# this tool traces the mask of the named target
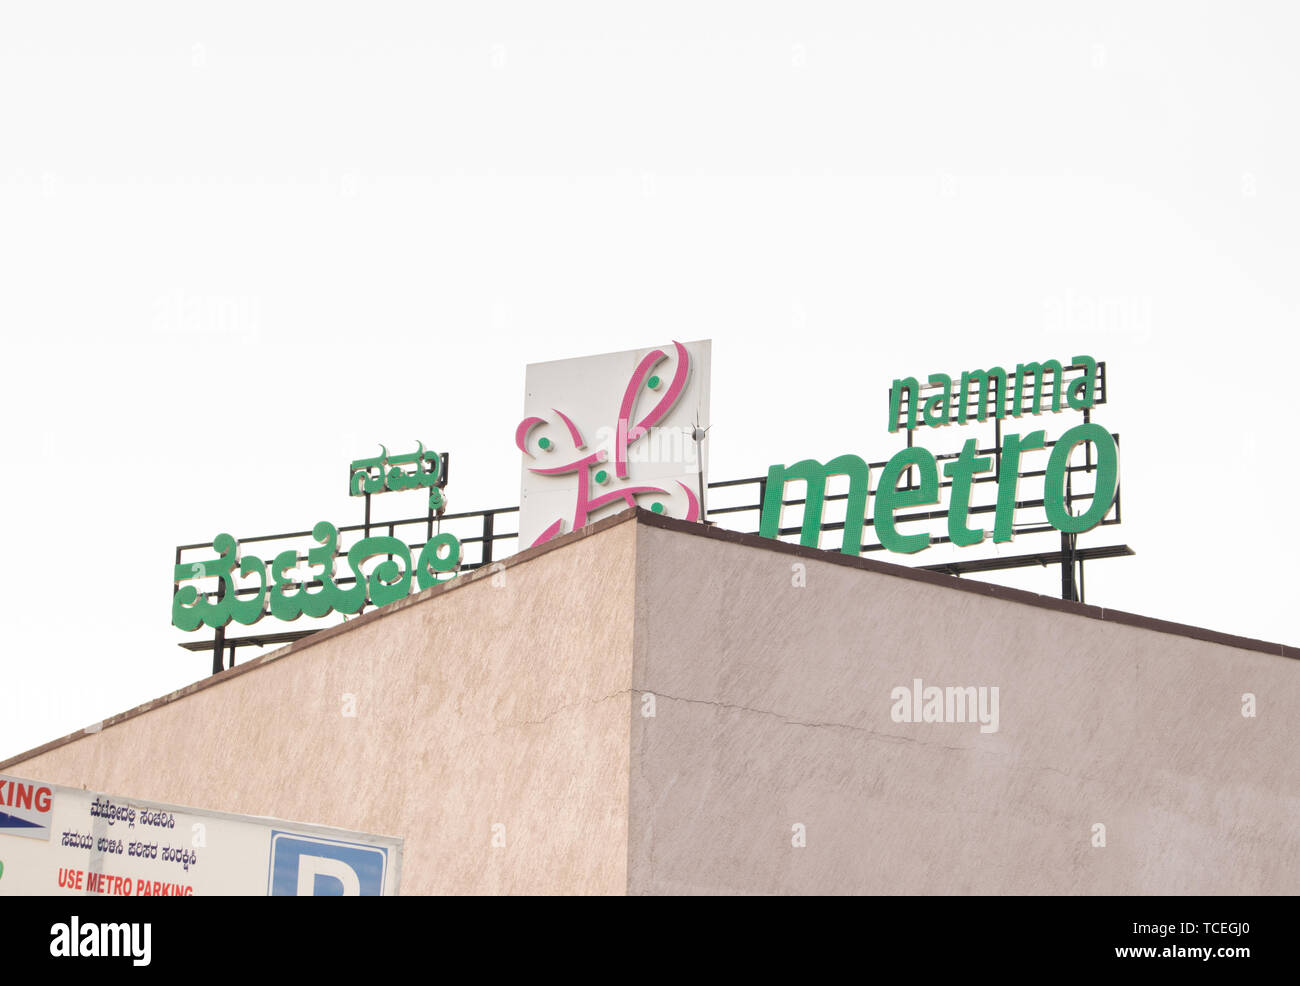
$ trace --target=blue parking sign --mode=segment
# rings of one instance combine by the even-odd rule
[[[268,896],[383,896],[388,858],[387,848],[377,846],[272,830],[268,884]]]

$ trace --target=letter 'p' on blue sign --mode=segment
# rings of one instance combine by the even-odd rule
[[[379,896],[383,895],[388,857],[386,848],[298,834],[272,831],[268,885],[268,896]]]

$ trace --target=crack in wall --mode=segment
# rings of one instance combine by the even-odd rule
[[[867,734],[888,742],[918,745],[957,752],[974,752],[989,755],[995,752],[971,747],[926,742],[920,739],[836,721],[819,721],[799,719],[778,711],[713,700],[673,695],[650,688],[643,689],[625,688],[597,698],[562,704],[536,719],[501,720],[492,731],[478,735],[494,735],[503,730],[544,724],[564,713],[588,707],[593,707],[623,696],[652,694],[658,699],[697,705],[704,705],[726,710],[775,718],[785,724],[804,728],[835,729]],[[998,757],[1007,755],[999,752]]]
[[[707,705],[731,711],[744,712],[777,718],[784,724],[808,728],[838,729],[862,733],[890,742],[905,744],[916,744],[929,747],[959,752],[974,752],[988,754],[995,752],[964,746],[953,746],[935,743],[928,743],[916,738],[880,731],[872,728],[831,721],[823,722],[795,719],[777,711],[724,702],[670,695],[650,689],[640,690],[660,698],[692,704]],[[1000,752],[997,756],[1006,756]]]
[[[476,735],[495,735],[504,729],[521,728],[543,724],[566,712],[586,707],[594,707],[615,698],[630,695],[633,689],[627,688],[606,695],[599,698],[577,701],[561,705],[537,719],[511,720],[503,720],[498,722],[495,728],[487,732],[481,732]]]

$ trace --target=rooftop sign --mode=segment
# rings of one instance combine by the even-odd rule
[[[415,442],[415,450],[356,459],[349,463],[349,496],[365,498],[365,523],[341,528],[322,520],[309,531],[249,539],[244,546],[224,532],[209,543],[180,545],[175,557],[172,624],[185,631],[213,627],[213,672],[222,669],[227,624],[357,614],[367,606],[383,606],[493,560],[495,542],[514,538],[521,549],[540,544],[632,505],[689,521],[705,521],[711,343],[706,340],[528,365],[524,415],[513,432],[521,458],[521,505],[445,516],[477,556],[463,561],[460,538],[442,531],[448,459]],[[1060,532],[1061,553],[951,560],[928,566],[954,574],[1061,562],[1063,598],[1075,598],[1073,566],[1089,559],[1134,553],[1125,545],[1078,549],[1075,537],[1101,524],[1119,523],[1119,437],[1091,420],[1092,409],[1106,402],[1106,366],[1085,354],[1067,361],[1051,359],[894,380],[888,396],[889,433],[906,432],[907,446],[887,461],[870,463],[854,453],[770,466],[768,475],[713,484],[723,500],[711,517],[758,514],[758,534],[775,539],[797,534],[801,545],[819,547],[824,532],[841,532],[839,550],[852,556],[875,550],[914,554],[942,541],[959,547],[1011,541],[1018,533]],[[958,450],[937,455],[913,442],[925,429],[991,425],[997,436],[991,448],[967,437]],[[414,490],[427,497],[428,516],[371,524],[371,496]],[[229,642],[229,667],[237,646],[285,643],[314,631],[310,629],[244,635]],[[1050,441],[1036,418],[1077,411],[1084,419]],[[413,525],[423,528],[418,542],[408,543],[394,534]],[[265,559],[242,549],[279,541]],[[786,508],[802,505],[802,514],[790,527],[783,524]],[[760,491],[746,502],[728,502],[741,489]],[[803,500],[786,497],[792,483],[804,483]],[[517,512],[519,524],[514,531],[498,522]],[[339,557],[346,558],[347,574],[337,574]],[[947,509],[928,509],[947,497]]]
[[[1019,364],[1012,376],[1001,366],[961,373],[958,390],[948,374],[933,374],[927,379],[934,393],[926,398],[916,377],[895,379],[889,397],[890,432],[906,427],[910,446],[896,453],[881,469],[872,492],[870,466],[856,454],[843,454],[825,463],[812,459],[769,468],[759,532],[768,537],[780,536],[786,484],[797,480],[807,483],[799,543],[819,547],[828,479],[842,475],[849,479],[841,552],[861,555],[870,494],[873,498],[870,522],[882,547],[895,553],[912,554],[931,546],[932,536],[927,532],[902,533],[895,518],[900,509],[939,504],[942,487],[950,490],[946,537],[956,546],[974,546],[990,536],[995,543],[1013,540],[1022,464],[1034,453],[1045,456],[1043,503],[1049,525],[1065,534],[1078,534],[1096,527],[1110,511],[1119,487],[1119,449],[1113,435],[1090,419],[1067,430],[1057,441],[1048,443],[1044,429],[1000,435],[1002,420],[1069,409],[1087,412],[1095,405],[1098,363],[1083,354],[1072,358],[1068,371],[1081,371],[1067,382],[1067,367],[1057,360]],[[937,457],[925,448],[910,445],[912,430],[982,422],[991,418],[999,425],[998,465],[992,455],[979,455],[975,438],[967,439],[958,455],[947,455],[941,481]],[[981,474],[996,475],[997,495],[993,531],[971,525],[972,481]],[[1077,448],[1088,446],[1089,471],[1096,472],[1092,493],[1067,491],[1067,477]],[[1070,507],[1074,499],[1088,499],[1088,506],[1077,515]]]
[[[983,422],[991,415],[999,421],[1009,414],[1018,420],[1027,410],[1035,416],[1049,410],[1055,414],[1065,410],[1087,410],[1093,407],[1097,397],[1098,365],[1090,356],[1074,356],[1068,371],[1082,371],[1067,381],[1067,371],[1057,359],[1019,364],[1011,375],[1001,366],[961,372],[959,387],[954,395],[954,377],[942,373],[930,374],[925,389],[914,376],[894,380],[891,388],[889,430],[892,434],[905,426],[910,432],[919,426],[942,427],[953,423],[965,424],[972,419]],[[922,389],[936,390],[922,404]]]
[[[241,545],[228,533],[217,534],[212,545],[218,557],[175,565],[172,624],[188,632],[205,625],[218,629],[234,622],[250,626],[266,616],[292,622],[301,616],[324,617],[332,613],[357,614],[367,605],[380,606],[407,597],[415,586],[419,591],[455,577],[461,562],[461,545],[454,535],[443,532],[428,538],[413,559],[412,548],[396,536],[368,536],[353,543],[344,554],[351,575],[339,579],[336,566],[341,552],[337,526],[321,520],[310,531],[316,545],[308,550],[304,559],[294,547],[280,552],[268,563],[262,558],[241,552]],[[416,453],[393,456],[381,445],[381,456],[351,462],[349,492],[355,496],[403,490],[429,490],[429,510],[439,511],[447,502],[438,485],[445,475],[442,458],[419,443]],[[215,579],[215,592],[201,592],[198,583]],[[401,467],[415,465],[409,473]]]
[[[429,508],[437,512],[445,507],[446,499],[439,487],[443,469],[442,457],[436,452],[426,452],[423,443],[419,442],[416,452],[402,455],[390,455],[386,447],[381,445],[381,455],[368,459],[354,460],[350,465],[349,495],[354,497],[396,491],[426,488],[430,490]],[[404,471],[401,466],[411,464],[416,468],[410,472]]]
[[[635,505],[691,521],[701,519],[708,460],[703,441],[708,424],[711,342],[704,341],[528,365],[524,417],[517,426],[514,440],[522,455],[519,545],[525,548],[582,527],[604,515]]]

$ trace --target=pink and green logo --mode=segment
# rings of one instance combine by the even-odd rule
[[[597,421],[599,439],[589,444],[580,423],[560,408],[551,408],[558,422],[539,416],[525,417],[516,428],[516,445],[533,464],[525,464],[526,471],[538,477],[574,477],[572,511],[556,518],[531,543],[542,544],[568,529],[575,530],[587,525],[595,512],[616,503],[645,506],[657,512],[666,512],[676,494],[685,496],[684,520],[698,521],[701,511],[699,496],[685,483],[674,479],[667,486],[653,485],[632,475],[639,460],[638,446],[654,441],[656,427],[669,415],[686,391],[692,368],[691,354],[683,344],[673,341],[674,358],[662,348],[651,351],[640,360],[627,383],[612,423]]]

